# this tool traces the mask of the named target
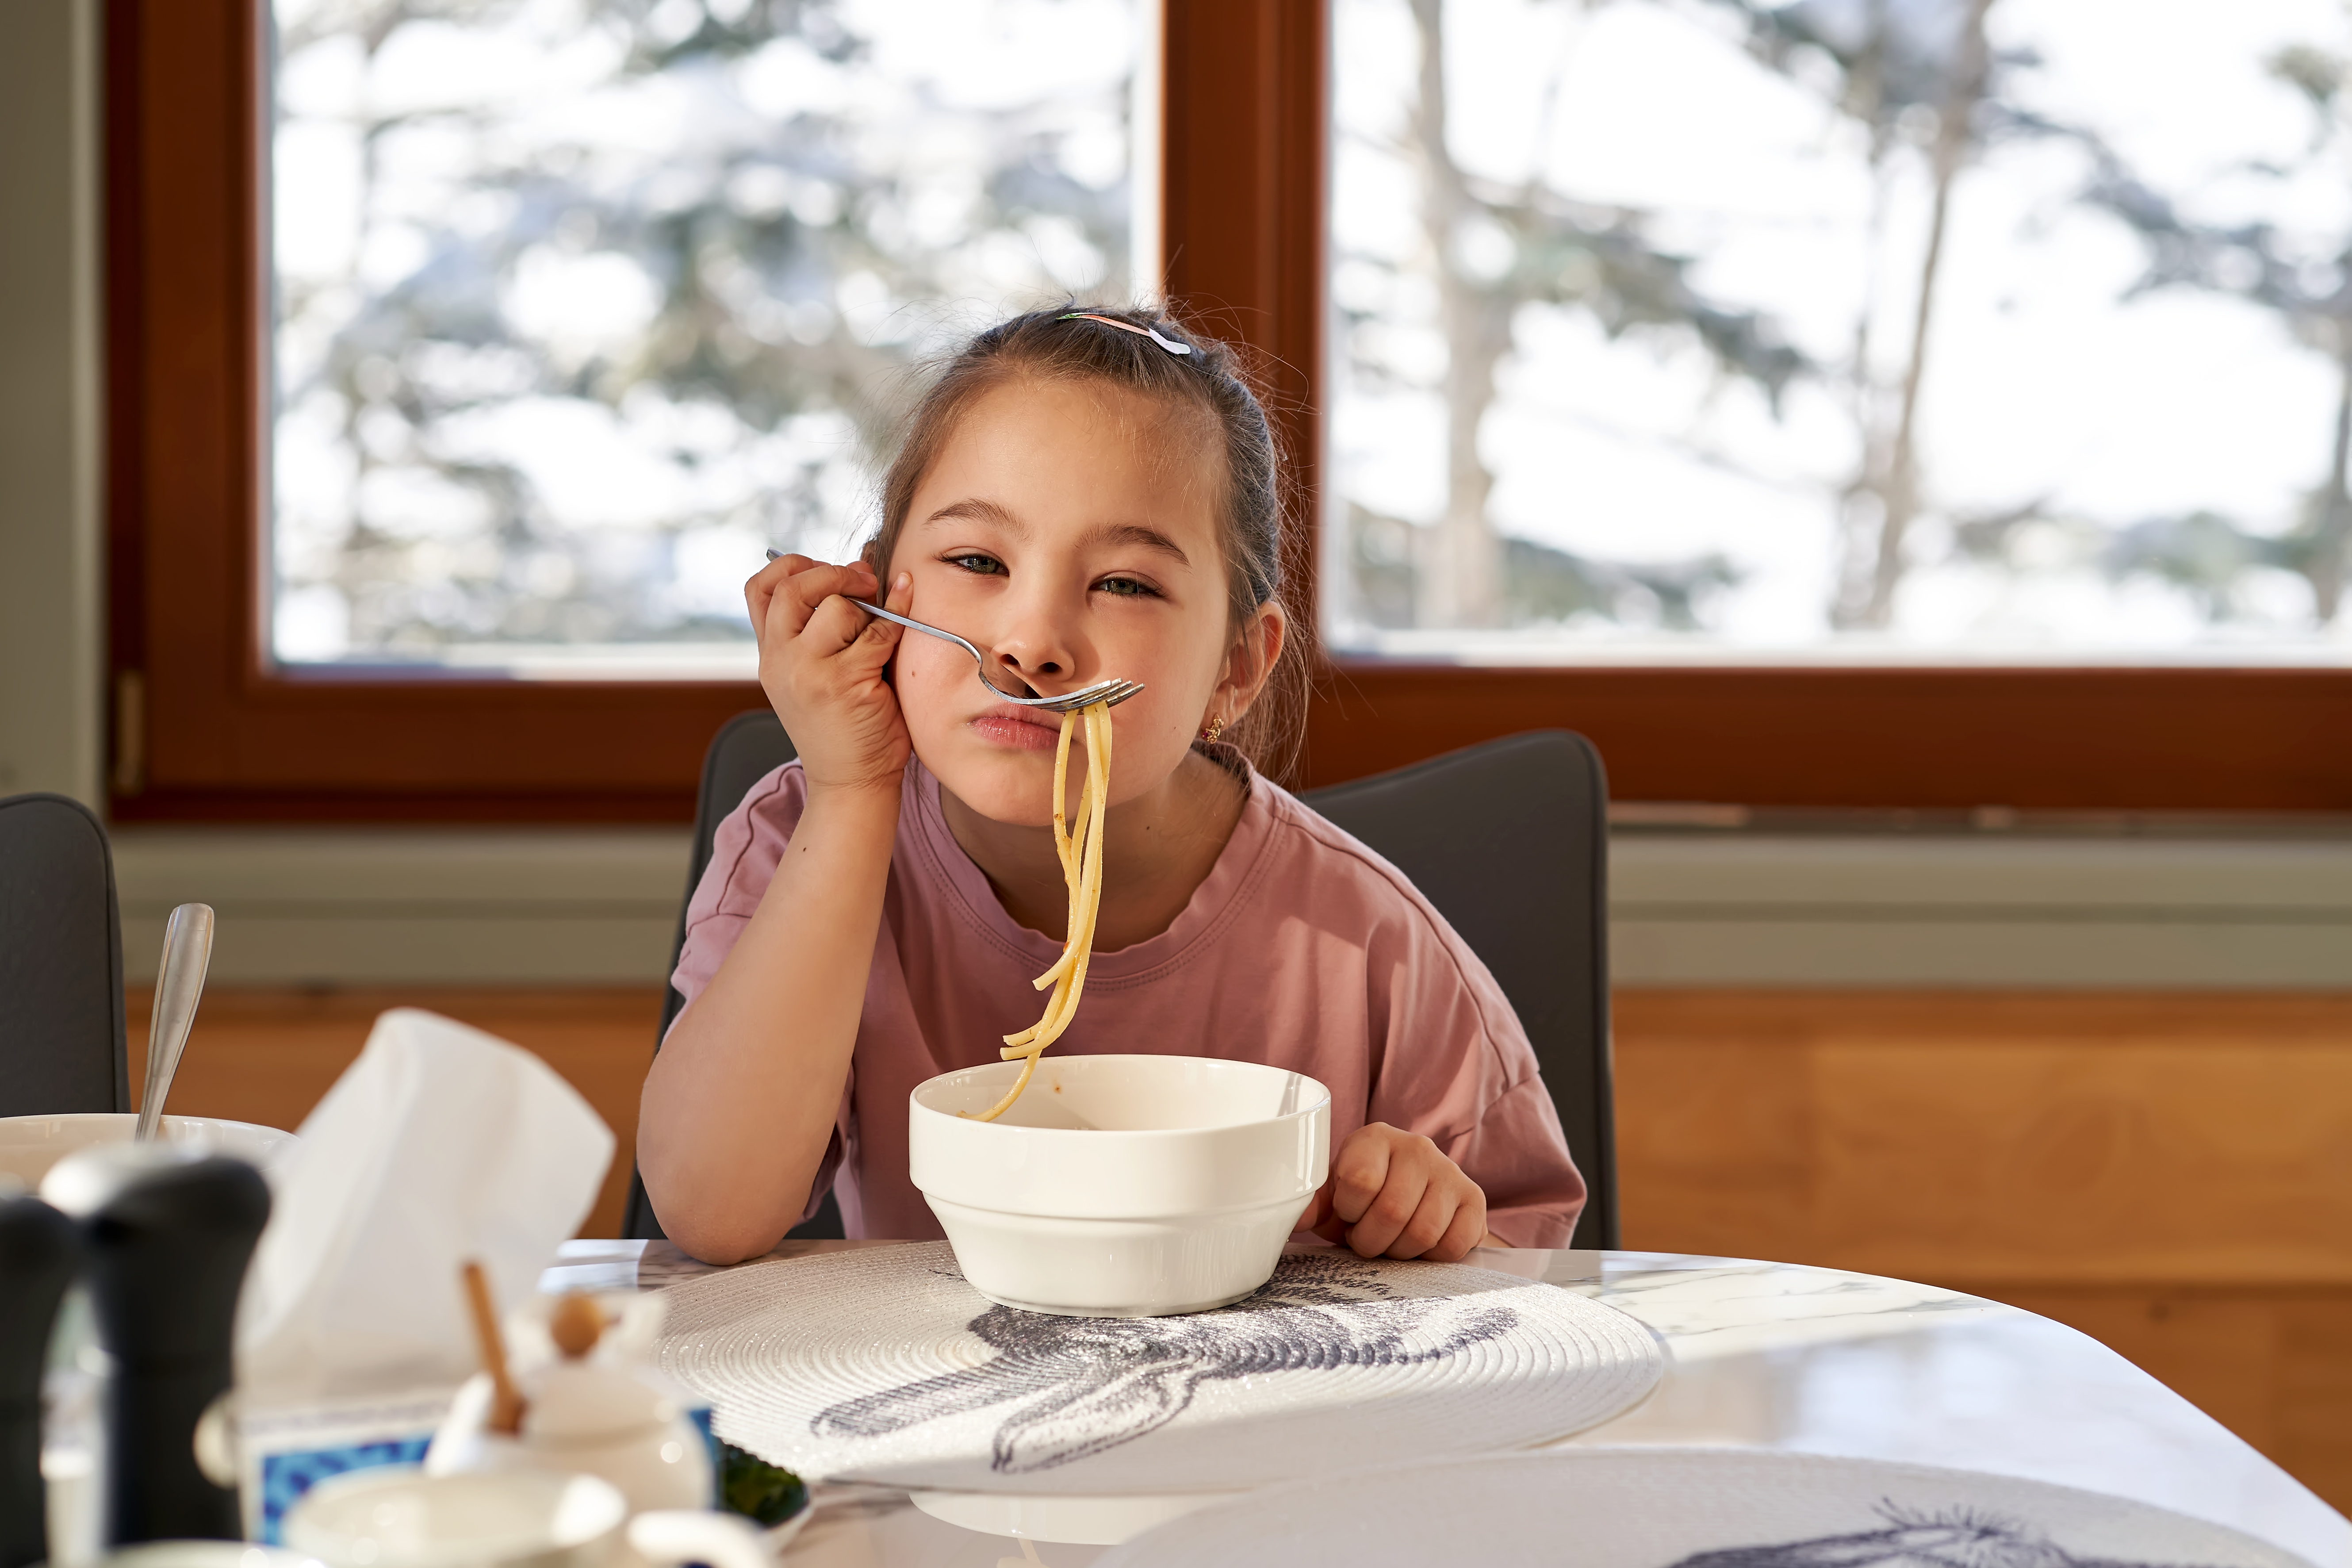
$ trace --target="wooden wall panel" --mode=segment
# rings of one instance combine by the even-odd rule
[[[2352,998],[1988,996],[1979,994],[1619,993],[1619,1116],[1625,1233],[1629,1246],[1765,1256],[1943,1282],[2023,1280],[2072,1285],[2179,1281],[2352,1286]]]

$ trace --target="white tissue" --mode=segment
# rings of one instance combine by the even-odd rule
[[[378,1018],[363,1052],[300,1127],[300,1151],[273,1173],[274,1206],[241,1298],[237,1342],[240,1398],[272,1405],[458,1384],[479,1365],[459,1276],[464,1259],[479,1258],[501,1307],[523,1300],[593,1205],[614,1147],[614,1137],[578,1093],[535,1056],[485,1033],[422,1010],[394,1009]]]

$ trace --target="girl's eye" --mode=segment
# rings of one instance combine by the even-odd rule
[[[1157,591],[1140,581],[1129,577],[1113,576],[1098,580],[1094,586],[1097,590],[1119,596],[1157,596]]]
[[[945,558],[945,563],[977,574],[1004,574],[1004,566],[993,558],[982,553],[964,553]]]

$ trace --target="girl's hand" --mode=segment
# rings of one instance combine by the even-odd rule
[[[761,685],[798,752],[813,791],[822,787],[897,786],[912,748],[895,694],[883,675],[902,634],[899,626],[848,605],[844,595],[871,598],[879,584],[864,562],[834,564],[786,554],[772,562],[746,584],[746,601],[758,642]],[[886,606],[907,614],[911,597],[911,578],[902,572],[893,584]]]
[[[1332,1243],[1344,1243],[1360,1256],[1454,1262],[1487,1240],[1484,1192],[1426,1136],[1407,1132],[1383,1123],[1369,1123],[1349,1135],[1332,1157],[1329,1179],[1317,1194],[1301,1225]]]

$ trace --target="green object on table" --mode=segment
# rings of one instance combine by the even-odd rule
[[[807,1485],[794,1472],[776,1467],[742,1449],[722,1441],[719,1446],[721,1465],[720,1497],[726,1509],[749,1517],[764,1527],[772,1527],[791,1519],[808,1505]]]

